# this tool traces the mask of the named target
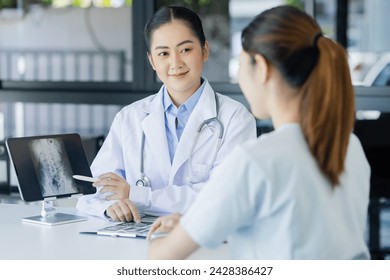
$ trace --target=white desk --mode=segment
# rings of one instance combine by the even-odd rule
[[[48,226],[22,222],[22,218],[31,216],[40,215],[40,206],[32,205],[0,204],[0,260],[22,260],[33,259],[40,260],[44,259],[65,260],[76,260],[80,259],[95,260],[103,259],[114,260],[136,259],[140,260],[147,259],[147,253],[148,243],[145,239],[127,238],[122,238],[80,234],[79,231],[87,231],[108,224],[106,220],[91,217],[86,221],[54,226]],[[228,259],[228,254],[227,245],[225,244],[215,250],[211,250],[201,249],[192,255],[190,259]],[[58,212],[68,213],[82,215],[77,213],[75,208],[61,207],[57,207]]]

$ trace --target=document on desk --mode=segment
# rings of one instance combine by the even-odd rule
[[[150,228],[153,223],[158,217],[154,216],[146,215],[141,218],[142,222],[141,223],[129,222],[122,222],[113,224],[100,228],[95,231],[84,231],[79,233],[84,234],[94,234],[107,236],[118,237],[122,237],[135,238],[137,237],[146,238],[148,234]]]

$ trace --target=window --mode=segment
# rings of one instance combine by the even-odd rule
[[[388,35],[388,28],[390,21],[388,14],[390,7],[390,2],[385,0],[348,0],[348,7],[347,48],[349,55],[352,79],[354,84],[368,87],[375,86],[386,86],[386,77],[382,76],[387,72],[381,72],[389,62],[390,48],[390,39]]]
[[[29,5],[21,11],[17,9],[9,9],[8,14],[2,10],[0,14],[0,36],[8,40],[0,40],[0,79],[10,81],[93,81],[116,82],[132,81],[132,68],[131,7],[124,4],[116,8],[85,7],[86,1],[73,2],[64,0],[52,0]],[[53,3],[43,7],[42,3]],[[115,3],[113,0],[107,3]]]
[[[46,1],[27,1],[23,7],[17,6],[24,1],[14,1],[13,5],[0,10],[0,37],[8,40],[0,40],[0,78],[3,82],[3,87],[7,89],[7,82],[19,88],[26,84],[27,90],[23,90],[24,100],[29,100],[33,102],[0,102],[0,139],[12,136],[17,136],[73,132],[77,132],[86,137],[90,136],[105,135],[108,131],[114,115],[122,107],[118,105],[90,105],[96,101],[96,95],[87,95],[82,104],[78,100],[64,97],[70,93],[63,89],[68,87],[72,91],[80,91],[84,88],[91,88],[91,92],[102,87],[101,82],[107,85],[116,83],[129,84],[133,81],[132,5],[130,1],[92,1],[50,0]],[[50,98],[43,97],[36,99],[30,93],[35,87],[38,92],[52,91]],[[60,103],[49,101],[55,95]]]

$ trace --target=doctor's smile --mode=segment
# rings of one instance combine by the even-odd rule
[[[175,78],[181,78],[182,77],[190,71],[185,71],[187,72],[176,73],[172,74],[168,74],[168,76]]]

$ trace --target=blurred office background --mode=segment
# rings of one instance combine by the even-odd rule
[[[240,32],[253,16],[271,7],[282,4],[296,5],[318,19],[325,34],[341,43],[348,51],[352,78],[356,89],[356,106],[359,125],[356,131],[361,138],[373,167],[375,190],[372,195],[371,222],[370,243],[371,249],[381,257],[381,247],[390,246],[390,230],[385,232],[383,225],[389,224],[388,212],[379,210],[388,205],[390,181],[385,165],[385,156],[389,155],[390,137],[385,129],[389,130],[390,91],[390,19],[387,14],[390,9],[390,1],[384,0],[193,0],[0,0],[0,141],[8,137],[77,132],[84,138],[88,156],[91,161],[108,131],[115,115],[123,106],[156,92],[161,85],[148,63],[143,36],[143,27],[155,10],[164,5],[175,4],[186,6],[196,10],[203,20],[206,36],[211,46],[211,56],[204,69],[204,74],[217,91],[224,93],[246,104],[237,84],[238,57],[240,50]],[[5,162],[6,155],[0,144],[0,185],[5,189],[16,184],[11,168]],[[259,121],[258,134],[272,129],[271,123]]]

